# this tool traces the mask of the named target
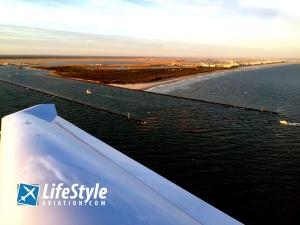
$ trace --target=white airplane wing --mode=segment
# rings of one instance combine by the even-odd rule
[[[35,106],[7,116],[2,119],[0,162],[0,224],[21,225],[79,225],[83,224],[118,225],[202,225],[242,224],[241,223],[147,168],[70,123],[57,115],[54,105],[44,105]],[[40,188],[38,195],[38,206],[17,205],[17,184],[37,184]],[[89,188],[89,192],[80,191],[80,185]],[[32,200],[30,195],[25,201]],[[104,192],[97,192],[103,187]],[[87,202],[87,195],[91,195]]]

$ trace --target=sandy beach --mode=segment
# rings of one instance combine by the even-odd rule
[[[132,84],[108,84],[112,86],[124,88],[138,90],[143,90],[145,91],[155,87],[167,84],[175,83],[181,81],[194,77],[199,76],[205,76],[210,74],[212,73],[203,73],[199,74],[194,74],[176,78],[165,79],[163,80],[152,82],[148,82]]]
[[[133,84],[109,84],[109,85],[117,87],[130,89],[147,91],[151,91],[153,88],[161,86],[173,84],[193,78],[205,77],[213,75],[228,73],[233,72],[237,72],[247,70],[253,70],[266,68],[278,66],[282,65],[282,63],[279,63],[275,64],[270,64],[264,65],[250,66],[240,67],[223,70],[209,72],[203,73],[193,74],[176,78],[165,79],[163,80],[152,82],[148,82]],[[285,63],[288,64],[292,64],[290,63]]]

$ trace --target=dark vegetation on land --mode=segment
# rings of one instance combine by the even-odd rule
[[[168,79],[181,77],[200,73],[204,73],[227,69],[222,67],[204,67],[182,68],[175,67],[173,68],[130,68],[120,69],[102,68],[90,66],[39,66],[38,69],[43,69],[51,71],[56,75],[62,77],[80,79],[92,81],[103,84],[132,84],[153,82]]]

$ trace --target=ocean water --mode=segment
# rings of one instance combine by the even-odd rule
[[[297,116],[299,108],[287,104],[279,110],[276,94],[268,98],[274,102],[263,106],[281,112],[285,115],[272,114],[259,111],[254,111],[173,97],[127,90],[94,84],[49,77],[44,72],[29,70],[18,70],[13,67],[0,67],[0,117],[11,113],[41,103],[55,103],[61,116],[88,132],[191,192],[197,196],[244,223],[249,224],[300,224],[300,126],[283,126],[278,123],[281,119],[286,118],[294,122],[299,121]],[[295,66],[274,67],[273,73],[261,70],[259,78],[264,75],[263,71],[267,74],[276,74],[276,71],[283,71],[287,70],[299,72],[299,67]],[[295,73],[286,72],[285,82],[292,75],[290,89],[297,81]],[[229,73],[203,82],[219,83],[217,79],[231,78]],[[296,104],[299,89],[295,88],[294,92],[295,96],[287,92],[292,102]],[[265,81],[271,85],[269,90],[278,90],[275,81]],[[242,73],[233,75],[236,80],[238,76],[252,77],[251,73],[247,75]],[[29,87],[37,91],[13,85],[7,82]],[[223,103],[239,103],[229,98]],[[215,98],[206,100],[221,101],[223,97],[218,99],[216,93]],[[229,93],[231,89],[227,89],[227,96],[236,96]],[[127,120],[128,112],[134,120]],[[86,89],[91,90],[92,94],[86,95]],[[249,105],[240,100],[244,107]],[[258,95],[257,100],[268,102],[267,100],[261,100]],[[268,75],[269,79],[273,79],[272,75]],[[254,104],[249,106],[262,107]],[[82,104],[86,102],[89,106]]]
[[[162,93],[189,98],[205,100],[215,102],[260,109],[265,109],[282,113],[287,115],[293,119],[299,119],[300,115],[300,64],[291,64],[287,65],[283,64],[270,67],[265,67],[252,69],[252,68],[213,74],[214,75],[201,76],[172,84],[163,85],[156,88],[152,88],[150,91],[158,93]]]

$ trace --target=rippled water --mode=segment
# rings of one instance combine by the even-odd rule
[[[300,64],[291,64],[287,65],[278,65],[271,67],[232,71],[221,73],[216,73],[215,75],[201,76],[189,80],[177,82],[176,84],[163,85],[157,88],[152,89],[153,92],[169,94],[188,98],[199,99],[223,103],[260,109],[267,109],[278,112],[284,113],[293,119],[300,119]]]
[[[299,224],[300,192],[300,128],[295,126],[280,126],[279,121],[283,116],[246,110],[148,93],[144,93],[56,78],[50,78],[44,75],[40,75],[41,71],[18,71],[14,68],[8,67],[0,67],[0,79],[38,88],[48,89],[49,95],[44,94],[24,88],[0,82],[0,117],[39,103],[56,103],[59,114],[83,129],[176,183],[199,197],[246,224]],[[60,96],[66,95],[70,99],[81,101],[86,101],[94,107],[100,108],[120,114],[116,115],[52,96],[53,92],[58,92]],[[132,117],[148,122],[146,124],[135,121],[128,121],[125,117],[129,111]],[[92,95],[85,95],[87,87],[92,91]]]

